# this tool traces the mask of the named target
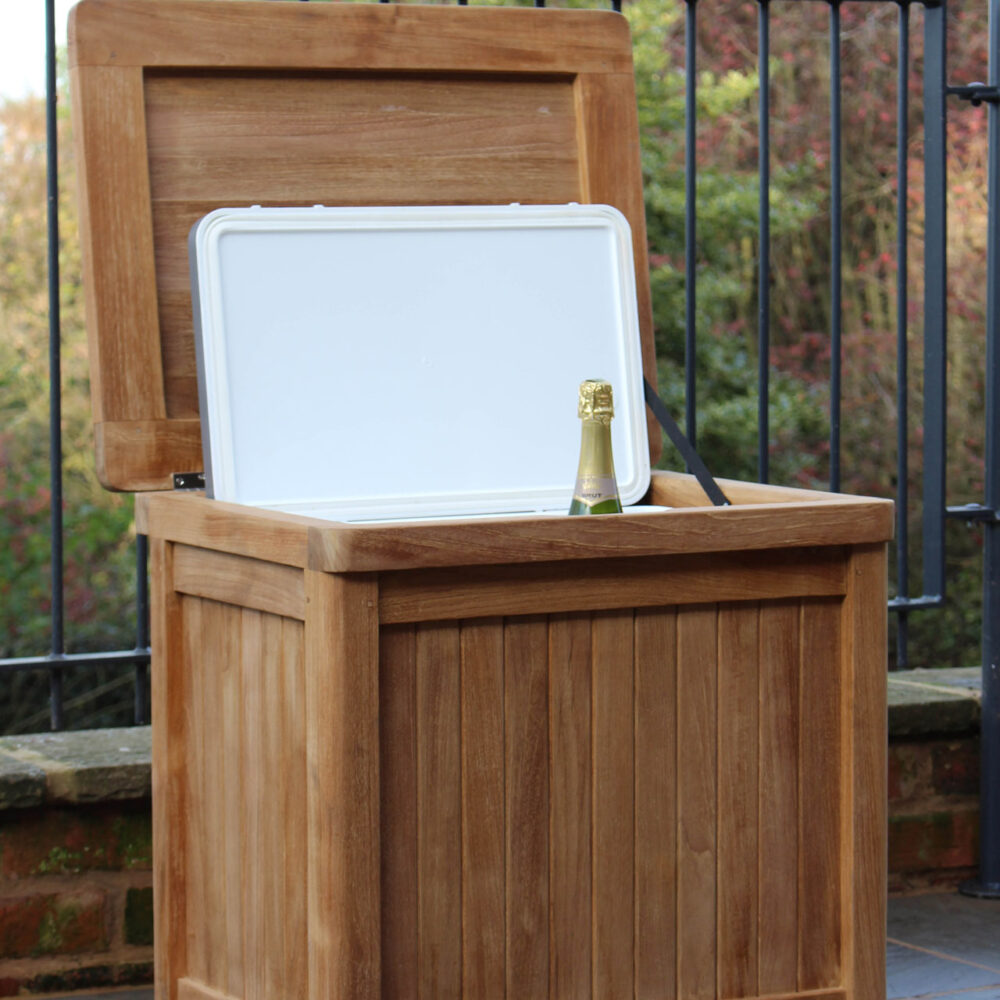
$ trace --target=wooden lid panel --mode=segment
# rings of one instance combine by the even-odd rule
[[[215,208],[245,205],[389,205],[601,202],[614,205],[628,218],[633,233],[645,371],[654,373],[643,207],[630,40],[625,20],[612,12],[346,4],[185,0],[81,0],[70,17],[70,60],[76,136],[79,151],[84,261],[99,473],[106,487],[128,490],[170,488],[173,473],[201,470],[197,393],[187,245],[190,226]]]

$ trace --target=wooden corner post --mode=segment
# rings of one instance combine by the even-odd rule
[[[378,614],[377,585],[374,576],[310,571],[306,571],[306,720],[308,859],[308,999],[321,1000],[336,997],[373,1000],[381,994],[379,743],[378,706]]]

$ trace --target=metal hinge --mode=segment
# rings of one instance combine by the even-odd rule
[[[176,490],[192,490],[205,488],[205,478],[202,472],[173,473],[173,488]]]

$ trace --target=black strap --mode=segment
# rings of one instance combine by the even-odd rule
[[[713,504],[719,506],[727,506],[731,504],[716,482],[691,444],[681,430],[648,380],[644,378],[644,393],[646,402],[658,421]]]

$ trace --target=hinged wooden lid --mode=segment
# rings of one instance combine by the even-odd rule
[[[187,252],[187,234],[196,220],[219,207],[238,205],[392,205],[605,203],[626,216],[632,231],[644,371],[656,379],[630,35],[622,16],[604,11],[301,3],[288,0],[82,0],[71,13],[69,38],[71,85],[81,202],[81,228],[98,474],[106,487],[123,490],[170,489],[175,475],[203,469]],[[654,458],[661,438],[657,429],[649,435]]]

